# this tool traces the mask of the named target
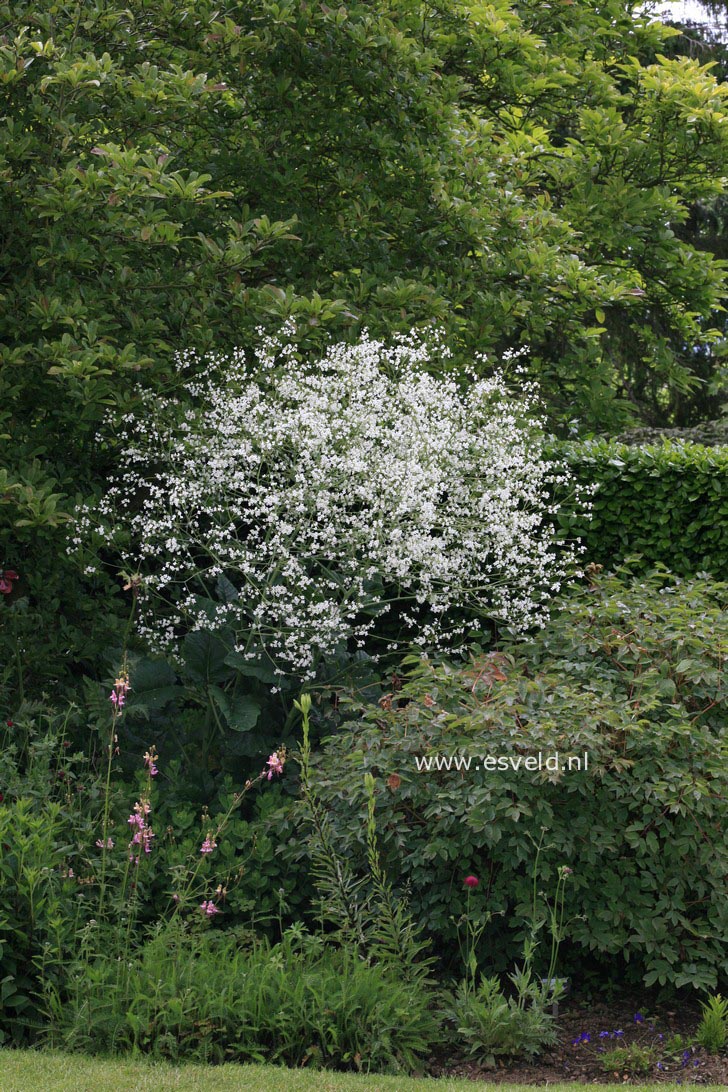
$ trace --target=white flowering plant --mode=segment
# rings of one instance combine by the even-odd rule
[[[280,673],[313,679],[322,660],[363,649],[374,655],[402,640],[428,647],[458,643],[494,618],[520,629],[541,622],[549,599],[574,567],[574,556],[557,543],[549,489],[565,472],[544,458],[534,390],[526,384],[518,397],[508,394],[502,374],[462,382],[448,371],[448,351],[440,336],[401,335],[388,344],[365,335],[356,344],[333,344],[319,360],[301,359],[288,328],[278,337],[263,337],[253,355],[240,351],[201,360],[188,352],[175,361],[182,383],[179,397],[142,396],[142,408],[114,423],[121,441],[119,468],[99,504],[79,511],[75,534],[76,546],[95,538],[123,555],[124,567],[142,575],[139,630],[154,647],[168,651],[194,630],[230,634],[240,664],[265,654]]]

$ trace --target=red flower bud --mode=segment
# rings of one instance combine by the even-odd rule
[[[479,886],[479,879],[473,875],[469,875],[465,877],[463,882],[466,887],[473,889]]]

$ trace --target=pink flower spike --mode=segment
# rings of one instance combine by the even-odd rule
[[[116,692],[117,691],[112,691],[110,695],[109,694],[109,699],[115,706],[118,702],[118,696]]]
[[[200,905],[200,909],[209,917],[213,916],[219,912],[213,901],[209,901],[205,901]]]
[[[158,759],[158,755],[154,746],[144,754],[144,763],[147,768],[150,777],[155,777],[158,773],[158,768],[156,764]]]
[[[217,844],[213,837],[208,833],[200,849],[201,854],[210,854],[217,848]]]
[[[99,848],[104,849],[112,849],[114,846],[114,842],[112,838],[108,837],[105,842],[101,839],[96,839],[95,845]]]

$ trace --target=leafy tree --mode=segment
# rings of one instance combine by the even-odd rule
[[[339,8],[303,0],[255,0],[218,6],[210,0],[89,0],[41,5],[0,0],[0,423],[6,563],[24,576],[13,595],[75,616],[83,596],[58,563],[65,514],[73,497],[94,492],[114,461],[112,429],[104,446],[94,440],[105,411],[136,403],[138,383],[165,391],[174,381],[169,357],[177,348],[223,349],[253,341],[255,328],[295,316],[306,341],[321,341],[333,327],[354,339],[364,324],[377,334],[433,322],[446,326],[456,361],[526,343],[557,426],[575,417],[586,428],[608,427],[636,414],[652,422],[672,412],[697,381],[688,347],[708,338],[701,325],[722,299],[724,273],[708,254],[676,236],[691,207],[720,193],[726,152],[725,89],[695,62],[679,58],[652,61],[668,31],[639,19],[616,2],[463,4],[460,0],[355,0]]]

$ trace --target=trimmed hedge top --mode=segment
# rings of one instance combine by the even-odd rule
[[[636,447],[611,440],[559,443],[554,450],[567,465],[577,483],[583,487],[598,485],[592,500],[593,514],[591,520],[563,499],[558,521],[568,540],[579,536],[586,547],[586,560],[611,568],[628,558],[640,557],[646,568],[661,563],[682,576],[706,571],[719,579],[728,578],[728,446],[710,448],[687,442],[672,442]]]

